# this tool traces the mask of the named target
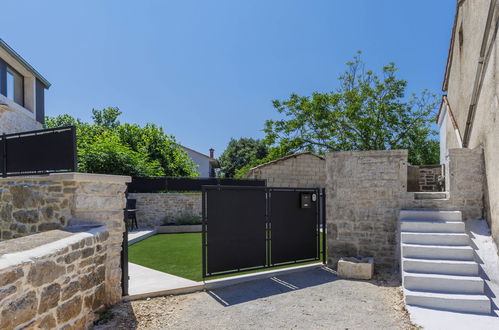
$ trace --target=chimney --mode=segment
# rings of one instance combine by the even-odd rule
[[[210,159],[214,159],[214,149],[212,148],[209,149],[210,155]]]

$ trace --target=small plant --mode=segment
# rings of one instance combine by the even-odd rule
[[[188,213],[184,213],[174,218],[173,222],[177,225],[197,225],[202,223],[200,215],[196,215]]]
[[[114,313],[112,311],[108,310],[109,311],[106,311],[99,313],[98,314],[97,320],[93,323],[96,325],[105,323],[114,317]]]
[[[174,223],[172,219],[171,218],[171,217],[166,216],[162,218],[161,221],[162,225],[170,225]]]

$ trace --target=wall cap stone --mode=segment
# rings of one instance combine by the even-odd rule
[[[350,151],[328,152],[326,153],[326,157],[375,157],[398,156],[408,156],[408,150],[369,150],[367,151]]]
[[[15,177],[0,178],[0,182],[10,182],[31,180],[35,181],[39,181],[68,180],[73,180],[83,182],[96,182],[119,183],[128,183],[132,180],[130,176],[123,176],[102,174],[71,172],[66,173],[53,173],[46,175],[17,176]]]
[[[64,249],[71,245],[80,241],[85,238],[92,237],[107,230],[107,226],[98,226],[89,229],[83,232],[76,232],[67,237],[63,234],[61,239],[33,247],[29,246],[27,250],[11,253],[0,254],[0,269],[1,269],[33,261],[32,259],[48,255]],[[24,249],[18,246],[23,237],[18,239],[14,239],[1,242],[0,244],[7,250],[8,245],[16,245],[14,251],[18,251]],[[53,232],[62,231],[58,230],[56,231],[49,231],[25,237],[27,242],[36,235],[42,237],[45,235],[53,235]]]

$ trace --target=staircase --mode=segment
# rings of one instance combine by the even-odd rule
[[[470,239],[465,231],[465,225],[460,211],[418,210],[400,210],[400,234],[402,279],[406,304],[425,307],[461,312],[491,314],[491,303],[489,299],[484,293],[484,281],[479,275],[479,268],[474,256],[474,251],[470,244]]]

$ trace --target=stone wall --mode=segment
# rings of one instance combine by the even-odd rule
[[[397,233],[398,216],[400,209],[427,208],[462,211],[464,220],[482,219],[483,215],[483,196],[484,170],[482,148],[472,150],[466,149],[449,149],[449,165],[447,169],[448,199],[416,199],[414,192],[407,192],[407,151],[403,150],[327,153],[327,166],[326,205],[328,264],[335,269],[340,257],[374,257],[376,270],[398,270]]]
[[[10,220],[0,219],[0,228],[10,228],[11,223],[24,224],[14,217],[15,212],[22,211],[22,206],[16,204],[15,198],[20,198],[24,204],[33,215],[29,226],[36,226],[36,230],[44,230],[51,229],[41,226],[46,223],[58,223],[53,219],[58,219],[63,231],[70,231],[78,225],[104,225],[106,236],[105,242],[95,246],[95,251],[105,248],[105,260],[96,259],[94,263],[95,268],[101,267],[96,263],[102,261],[103,272],[99,270],[97,275],[104,278],[102,287],[99,291],[99,296],[106,305],[115,303],[121,300],[122,295],[121,280],[121,249],[125,227],[124,222],[124,215],[126,183],[131,181],[130,177],[94,174],[74,173],[66,173],[43,176],[21,177],[0,179],[0,186],[2,190],[1,206],[6,208],[12,215]],[[50,230],[39,234],[4,240],[1,244],[15,245],[22,252],[31,255],[31,242],[36,242],[38,235],[49,237],[60,230]],[[28,292],[30,304],[38,297],[29,291],[29,286],[25,289],[25,278],[29,272],[22,272],[23,281],[18,282],[21,286],[15,290],[22,292]],[[70,314],[73,307],[79,304],[79,300],[73,304],[61,304]],[[51,216],[47,216],[46,206],[52,206],[54,212]],[[26,302],[21,299],[12,306],[22,305]],[[70,251],[73,247],[63,246],[62,251]],[[79,264],[76,272],[81,273],[83,265]],[[44,278],[48,275],[44,271],[37,274]],[[13,290],[8,288],[0,288],[0,297],[3,289]],[[6,256],[0,256],[0,266],[2,259]],[[29,233],[17,233],[18,236]],[[77,318],[72,318],[69,322],[73,322]],[[89,310],[82,309],[82,314]],[[62,213],[64,220],[59,219]],[[52,219],[47,222],[47,218]]]
[[[328,264],[335,268],[340,257],[374,257],[376,268],[393,269],[397,263],[395,250],[397,242],[396,233],[398,213],[400,206],[397,195],[406,191],[407,175],[407,150],[395,150],[393,151],[377,151],[328,153],[326,158],[327,162],[326,205]]]
[[[8,103],[8,106],[4,105],[0,105],[0,134],[6,133],[7,134],[11,133],[15,133],[34,130],[41,129],[42,125],[35,120],[34,114],[30,112],[24,108],[16,104],[2,95],[0,95],[0,103]]]
[[[251,169],[246,177],[253,179],[262,179],[267,181],[267,186],[272,187],[280,187],[321,188],[325,187],[326,179],[326,161],[322,158],[309,152],[304,152],[285,157],[256,167]]]
[[[44,178],[39,180],[16,178],[11,179],[0,179],[0,241],[24,236],[31,234],[59,228],[66,226],[71,218],[71,199],[76,188],[76,181],[56,181]]]
[[[57,230],[17,239],[0,242],[0,329],[28,328],[33,329],[86,329],[91,326],[94,318],[94,311],[100,310],[107,304],[105,283],[106,279],[107,242],[109,234],[103,225],[83,232],[75,233]],[[30,246],[29,250],[19,251],[19,246]]]
[[[416,166],[410,165],[408,168],[408,191],[413,192],[436,192],[443,191],[444,189],[443,185],[440,185],[439,180],[442,175],[442,165],[428,165]]]
[[[184,214],[189,215],[202,216],[202,193],[130,193],[128,198],[133,198],[137,200],[137,213],[136,213],[138,225],[141,228],[150,228],[162,225],[164,221],[171,222],[177,217]]]

